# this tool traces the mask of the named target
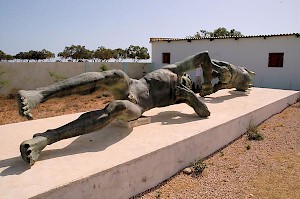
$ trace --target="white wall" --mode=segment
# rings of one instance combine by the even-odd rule
[[[123,70],[129,77],[138,79],[142,77],[147,73],[151,71],[152,63],[137,63],[115,62],[46,62],[27,62],[22,63],[4,62],[0,62],[0,71],[6,72],[0,76],[0,80],[4,80],[9,83],[2,88],[0,88],[0,95],[16,94],[18,90],[24,89],[26,90],[41,87],[47,86],[54,83],[55,78],[49,76],[49,72],[53,72],[60,75],[68,78],[73,77],[82,73],[87,72],[100,71],[100,65],[102,64],[106,65],[110,69],[116,69]]]
[[[236,65],[244,66],[256,73],[254,80],[254,86],[261,87],[300,90],[300,37],[298,38],[294,35],[290,35],[288,36],[281,36],[263,37],[241,38],[237,40],[233,38],[221,39],[216,39],[212,41],[208,39],[198,40],[191,40],[191,42],[187,42],[187,40],[171,41],[172,42],[160,41],[152,42],[152,59],[156,69],[161,67],[166,64],[162,64],[162,53],[171,52],[171,63],[179,61],[189,56],[198,52],[208,50],[209,54],[212,58],[226,61]],[[269,53],[273,52],[284,52],[284,62],[282,68],[274,68],[268,67],[268,61]],[[193,71],[190,75],[195,76]]]

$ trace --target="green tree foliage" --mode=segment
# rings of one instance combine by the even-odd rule
[[[150,57],[149,52],[148,54],[148,49],[144,47],[130,45],[126,50],[127,58],[131,58],[132,59],[136,62],[140,60],[147,59],[151,58]]]
[[[13,60],[13,56],[5,53],[4,52],[0,50],[0,61],[5,60]]]
[[[103,46],[99,47],[98,48],[98,49],[94,51],[92,57],[97,60],[100,60],[102,63],[103,61],[108,62],[109,60],[109,59],[113,58],[113,50],[106,48]]]
[[[201,30],[195,34],[194,37],[197,38],[206,37],[210,37],[212,33],[213,32],[210,32],[206,30]]]
[[[138,46],[131,45],[125,49],[118,48],[113,50],[102,46],[97,48],[99,49],[93,51],[85,48],[85,46],[77,45],[72,45],[70,46],[66,46],[63,51],[56,54],[62,59],[69,59],[81,62],[83,60],[88,60],[92,59],[95,61],[107,62],[111,59],[115,59],[115,61],[121,61],[127,58],[132,59],[137,62],[137,61],[150,58],[147,48]],[[20,52],[14,56],[8,55],[1,51],[0,52],[0,61],[4,60],[8,60],[17,59],[23,61],[29,61],[33,60],[38,61],[53,58],[55,57],[55,54],[47,50],[44,49],[40,51],[31,50],[28,52]]]
[[[113,52],[113,58],[117,61],[123,61],[121,60],[126,59],[126,51],[120,48],[116,48],[118,49],[114,49]]]
[[[11,55],[7,54],[6,56],[6,60],[13,60],[15,58]]]
[[[29,62],[30,60],[34,60],[36,61],[48,59],[56,57],[55,56],[55,54],[47,50],[43,49],[44,50],[38,51],[31,50],[28,52],[21,52],[15,55],[14,58],[16,59],[23,60],[21,61],[27,60]]]
[[[5,60],[6,56],[6,54],[2,51],[0,49],[0,61]]]
[[[195,38],[209,37],[213,37],[228,36],[238,37],[239,36],[243,36],[241,32],[239,31],[234,30],[236,29],[227,30],[226,28],[222,27],[216,29],[212,32],[210,32],[206,30],[201,30],[194,35]]]
[[[83,59],[91,59],[92,57],[92,51],[85,48],[85,46],[77,45],[73,45],[69,47],[66,46],[63,52],[59,52],[57,56],[65,59],[75,59],[77,61]]]

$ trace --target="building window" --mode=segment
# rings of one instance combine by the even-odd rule
[[[269,53],[268,67],[283,67],[284,53]]]
[[[170,53],[162,53],[162,63],[169,64],[170,64]]]

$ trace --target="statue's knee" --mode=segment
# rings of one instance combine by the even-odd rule
[[[120,70],[113,70],[113,76],[117,78],[124,78],[128,75],[126,73]]]
[[[125,111],[126,111],[127,108],[125,103],[121,100],[116,100],[114,101],[113,101],[110,103],[109,104],[106,108],[106,111],[110,114],[116,114],[120,113],[119,114]]]

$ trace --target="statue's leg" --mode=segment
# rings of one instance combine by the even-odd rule
[[[224,84],[229,83],[232,77],[232,75],[230,71],[229,68],[231,68],[231,64],[230,64],[227,62],[216,60],[212,60],[213,64],[214,62],[213,69],[214,70],[218,72],[218,77],[219,81],[223,83]]]
[[[111,91],[115,99],[125,99],[126,97],[130,81],[129,77],[122,71],[118,70],[111,70],[103,72],[93,72],[85,73],[69,79],[56,83],[52,85],[34,90],[24,91],[26,90],[20,90],[18,93],[18,97],[19,111],[20,115],[32,118],[31,110],[39,104],[51,98],[57,97],[61,97],[72,94],[76,94],[87,93],[92,92],[100,88],[105,88]]]
[[[194,109],[197,114],[201,117],[208,117],[210,114],[210,112],[204,102],[199,99],[195,94],[194,92],[187,88],[177,86],[176,94],[176,98],[180,101],[182,101],[186,103]]]
[[[203,51],[203,52],[198,53],[187,58],[181,61],[171,65],[164,66],[164,68],[168,69],[177,74],[181,76],[186,72],[191,71],[189,70],[194,70],[197,68],[202,67],[203,73],[203,78],[202,91],[201,91],[203,95],[207,95],[212,93],[213,91],[212,80],[213,78],[212,73],[215,63],[212,62],[210,57],[207,51]]]
[[[202,67],[203,75],[203,83],[201,86],[200,96],[205,96],[210,94],[213,93],[213,86],[211,82],[214,77],[213,75],[213,71],[215,68],[219,68],[217,64],[212,61],[208,53],[209,52],[202,52],[193,57],[193,65],[197,66],[196,67],[200,66]]]
[[[135,104],[127,100],[115,100],[108,104],[104,109],[88,112],[83,114],[77,119],[63,126],[56,129],[47,130],[46,132],[42,133],[35,134],[32,139],[22,142],[20,146],[20,150],[23,160],[31,165],[35,163],[39,157],[41,152],[46,146],[54,143],[61,140],[81,135],[90,133],[96,130],[101,129],[106,126],[114,120],[117,119],[128,121],[134,120],[140,117],[142,113],[141,108]]]

